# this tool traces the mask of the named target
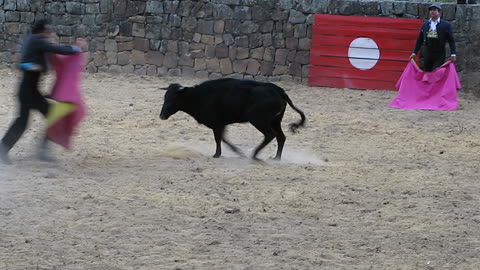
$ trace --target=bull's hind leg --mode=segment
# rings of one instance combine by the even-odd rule
[[[283,117],[283,113],[282,115],[276,118],[272,124],[272,128],[274,131],[276,135],[277,143],[277,151],[276,155],[274,159],[277,160],[281,160],[282,153],[285,141],[286,141],[286,137],[281,127],[281,122]]]
[[[258,130],[264,134],[264,139],[260,145],[256,148],[252,157],[252,159],[257,160],[258,160],[257,156],[260,151],[273,140],[276,136],[275,131],[271,128],[269,124],[265,123],[261,123],[251,122],[253,126],[255,126]]]

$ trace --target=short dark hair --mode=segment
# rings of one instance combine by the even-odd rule
[[[50,24],[50,21],[47,19],[43,19],[39,20],[34,24],[32,28],[32,32],[33,34],[37,34],[42,32],[48,27],[46,26]]]

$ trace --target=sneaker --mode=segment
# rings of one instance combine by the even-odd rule
[[[8,156],[8,152],[5,147],[1,142],[0,144],[0,161],[5,165],[11,165],[13,164],[9,157]]]

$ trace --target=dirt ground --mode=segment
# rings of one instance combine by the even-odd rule
[[[263,165],[238,157],[224,148],[225,156],[213,160],[214,144],[212,132],[182,112],[165,121],[158,119],[164,92],[159,89],[174,81],[193,86],[201,80],[101,74],[84,74],[83,89],[89,112],[70,151],[57,147],[53,150],[60,162],[53,164],[36,161],[32,155],[43,130],[43,119],[36,112],[26,134],[10,153],[14,166],[0,165],[0,269],[362,269],[480,269],[480,186],[479,179],[480,147],[480,100],[460,93],[460,110],[447,112],[433,111],[403,111],[385,106],[397,93],[392,91],[367,91],[323,88],[281,83],[297,106],[306,112],[308,124],[297,134],[288,133],[283,162],[268,161]],[[0,133],[4,133],[16,113],[15,93],[18,73],[3,67],[0,71]],[[248,124],[230,126],[227,136],[249,155],[262,138],[261,134]],[[287,109],[283,127],[300,118],[292,109]],[[276,145],[273,141],[259,156],[264,159],[275,154]],[[48,79],[42,88],[48,89]]]

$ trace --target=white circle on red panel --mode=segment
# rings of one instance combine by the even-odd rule
[[[377,63],[380,57],[380,52],[378,46],[374,40],[370,38],[361,37],[353,40],[350,45],[348,51],[348,55],[350,63],[356,68],[362,70],[367,70],[373,68]]]

